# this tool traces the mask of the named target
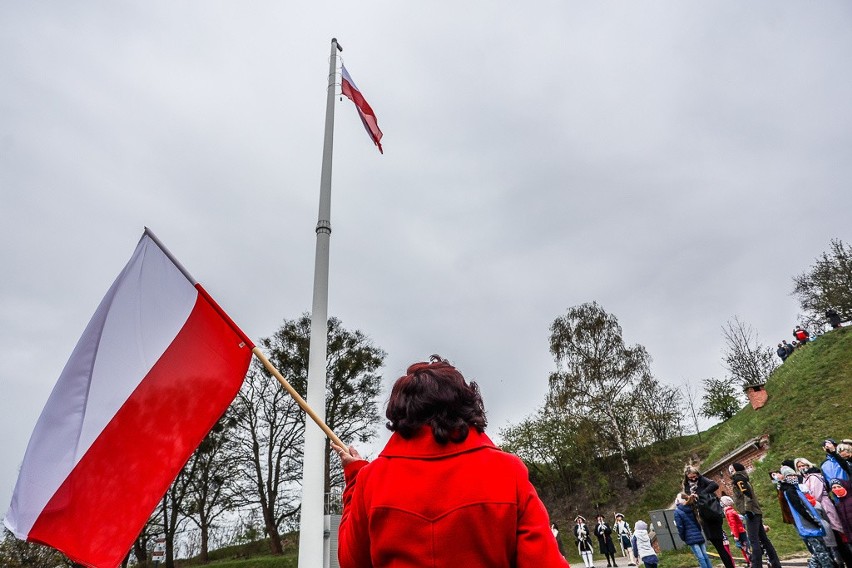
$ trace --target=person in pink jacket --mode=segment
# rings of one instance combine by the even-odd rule
[[[802,484],[807,488],[807,492],[815,501],[819,503],[828,521],[830,529],[834,534],[835,540],[839,543],[838,550],[844,563],[852,568],[852,551],[842,542],[844,529],[842,522],[830,493],[828,484],[821,469],[805,458],[795,458],[794,463],[797,471],[803,478]]]
[[[332,445],[342,462],[346,482],[338,541],[338,557],[341,568],[570,568],[559,551],[546,510],[529,480],[527,468],[518,457],[498,449],[485,433],[486,418],[477,383],[468,383],[455,367],[436,355],[430,361],[413,364],[393,386],[386,412],[392,436],[377,458],[368,464],[354,448]]]

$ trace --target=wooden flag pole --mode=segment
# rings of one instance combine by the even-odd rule
[[[348,445],[343,443],[328,426],[314,411],[304,399],[272,364],[259,348],[255,346],[252,350],[253,354],[259,359],[264,366],[278,381],[299,405],[335,444],[344,448],[348,448]]]

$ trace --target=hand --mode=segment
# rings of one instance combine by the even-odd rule
[[[340,459],[343,466],[344,467],[353,462],[362,460],[364,459],[353,446],[346,447],[337,445],[333,442],[330,442],[330,446]]]
[[[836,446],[829,441],[824,442],[824,450],[829,453],[834,453],[836,450]]]

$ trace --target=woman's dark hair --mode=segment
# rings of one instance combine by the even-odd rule
[[[386,410],[387,428],[409,440],[425,425],[431,426],[433,435],[437,443],[460,442],[466,439],[470,426],[482,434],[487,424],[483,403],[478,386],[475,382],[467,383],[459,371],[438,355],[431,355],[430,361],[412,364],[407,370],[405,376],[399,378],[393,386]]]

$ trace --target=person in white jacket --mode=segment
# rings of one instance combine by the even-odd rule
[[[658,562],[658,558],[652,545],[650,536],[648,532],[648,526],[643,520],[637,520],[635,524],[632,540],[632,549],[634,557],[640,559],[646,568],[657,568]]]

